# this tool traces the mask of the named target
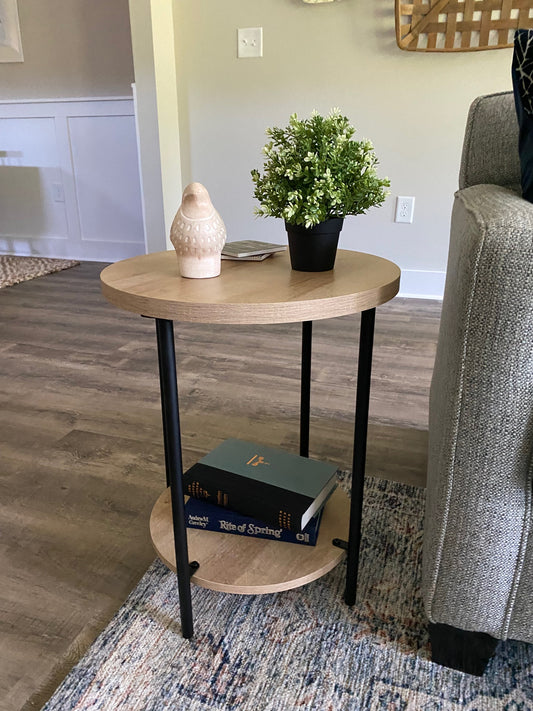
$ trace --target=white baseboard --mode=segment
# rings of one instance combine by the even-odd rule
[[[436,271],[408,270],[402,270],[400,286],[399,296],[410,298],[432,299],[443,300],[446,271]]]

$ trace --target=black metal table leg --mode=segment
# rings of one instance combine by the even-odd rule
[[[302,346],[301,369],[301,388],[300,411],[300,456],[309,457],[310,403],[311,369],[312,333],[312,321],[304,321],[302,324]]]
[[[193,634],[193,625],[190,583],[191,568],[194,563],[189,566],[182,480],[183,468],[182,463],[178,397],[173,322],[165,319],[156,319],[156,326],[160,379],[162,411],[167,481],[170,485],[177,573],[182,633],[185,638],[191,638]]]
[[[167,401],[167,389],[164,374],[166,370],[164,351],[166,346],[162,341],[163,335],[160,340],[159,327],[159,320],[156,319],[156,330],[158,342],[158,360],[160,387],[163,434],[164,440],[165,461],[166,479],[166,485],[168,488],[171,484],[170,459],[167,455],[169,444],[168,419],[165,415],[168,406]],[[173,344],[173,332],[169,335]],[[171,331],[174,331],[171,323]]]
[[[345,595],[345,602],[349,605],[354,605],[356,597],[361,535],[361,527],[366,451],[371,372],[375,316],[375,308],[361,312],[360,340],[358,364],[354,442],[352,477],[352,485],[347,564],[347,571]]]

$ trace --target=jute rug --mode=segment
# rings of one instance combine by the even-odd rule
[[[357,605],[349,609],[342,601],[344,565],[301,589],[265,596],[235,596],[193,587],[193,603],[196,631],[193,641],[181,638],[175,576],[159,562],[154,563],[104,632],[47,703],[42,711],[103,710],[152,711],[217,709],[227,711],[286,711],[297,709],[320,711],[417,711],[426,710],[527,711],[533,708],[533,646],[515,642],[501,643],[483,678],[476,678],[432,664],[419,589],[424,491],[412,487],[370,478],[366,485],[360,582]]]
[[[80,262],[75,260],[57,259],[37,257],[26,257],[7,255],[0,255],[0,288],[7,287],[42,276],[56,272],[78,265]]]

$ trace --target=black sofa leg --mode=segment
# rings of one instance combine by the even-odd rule
[[[485,633],[466,631],[444,624],[429,623],[429,631],[432,649],[432,661],[436,663],[471,675],[482,676],[489,661],[493,655],[499,640]]]

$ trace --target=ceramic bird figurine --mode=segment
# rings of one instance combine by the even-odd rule
[[[182,277],[193,278],[211,278],[219,275],[221,267],[221,252],[226,240],[226,231],[224,223],[212,204],[208,191],[201,183],[195,182],[188,185],[183,192],[182,201],[171,226],[170,239],[176,251],[180,273]]]

